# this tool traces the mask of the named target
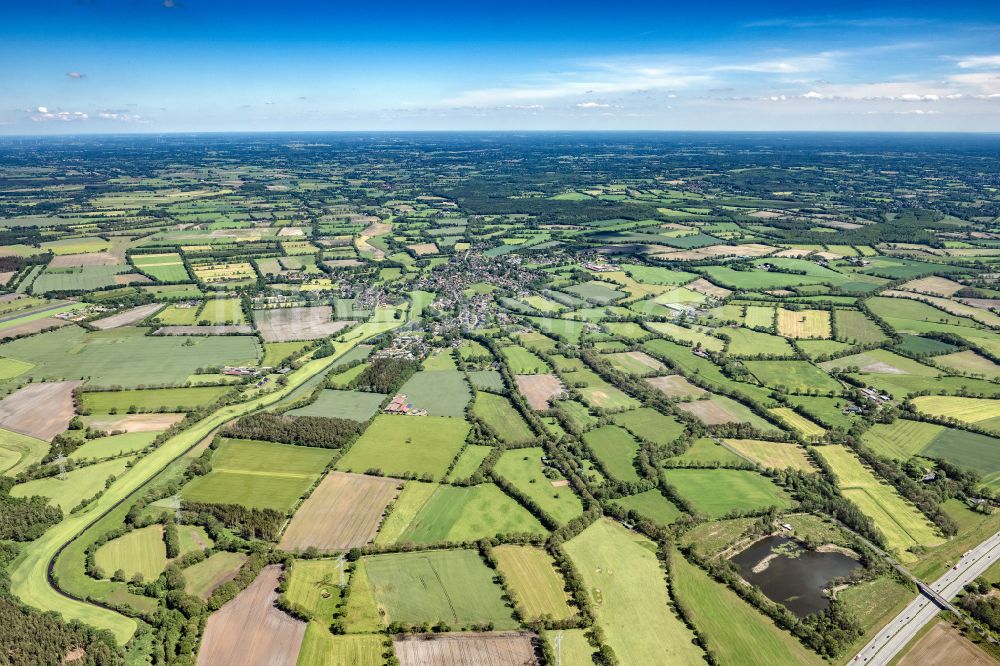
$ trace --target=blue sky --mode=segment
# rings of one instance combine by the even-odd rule
[[[831,2],[586,2],[311,2],[233,2],[226,0],[0,0],[0,134],[279,130],[435,130],[556,129],[1000,131],[1000,1]]]

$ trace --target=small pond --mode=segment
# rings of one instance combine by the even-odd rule
[[[783,536],[773,536],[760,540],[730,559],[745,580],[759,587],[768,598],[783,605],[800,618],[823,610],[829,606],[829,601],[823,593],[831,580],[848,575],[860,565],[857,561],[839,552],[818,552],[805,549],[794,539]]]

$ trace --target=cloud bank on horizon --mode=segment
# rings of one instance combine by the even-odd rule
[[[276,3],[224,0],[41,0],[9,7],[0,30],[0,91],[0,134],[209,131],[562,129],[1000,131],[1000,3],[959,0],[948,3],[915,1],[715,2],[672,8],[669,3],[628,0],[611,5],[583,0],[571,3],[484,2],[384,3],[368,8],[313,1]]]

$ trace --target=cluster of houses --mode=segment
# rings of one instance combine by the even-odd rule
[[[407,396],[404,394],[396,394],[386,407],[384,411],[390,414],[396,414],[414,416],[426,416],[428,412],[424,409],[416,408],[407,402]]]

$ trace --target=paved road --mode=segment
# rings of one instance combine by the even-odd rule
[[[887,625],[849,663],[870,666],[885,666],[914,638],[918,631],[934,618],[942,608],[924,594],[921,594]],[[952,600],[964,586],[979,576],[991,565],[1000,560],[1000,531],[968,552],[950,569],[929,587],[946,600]]]

